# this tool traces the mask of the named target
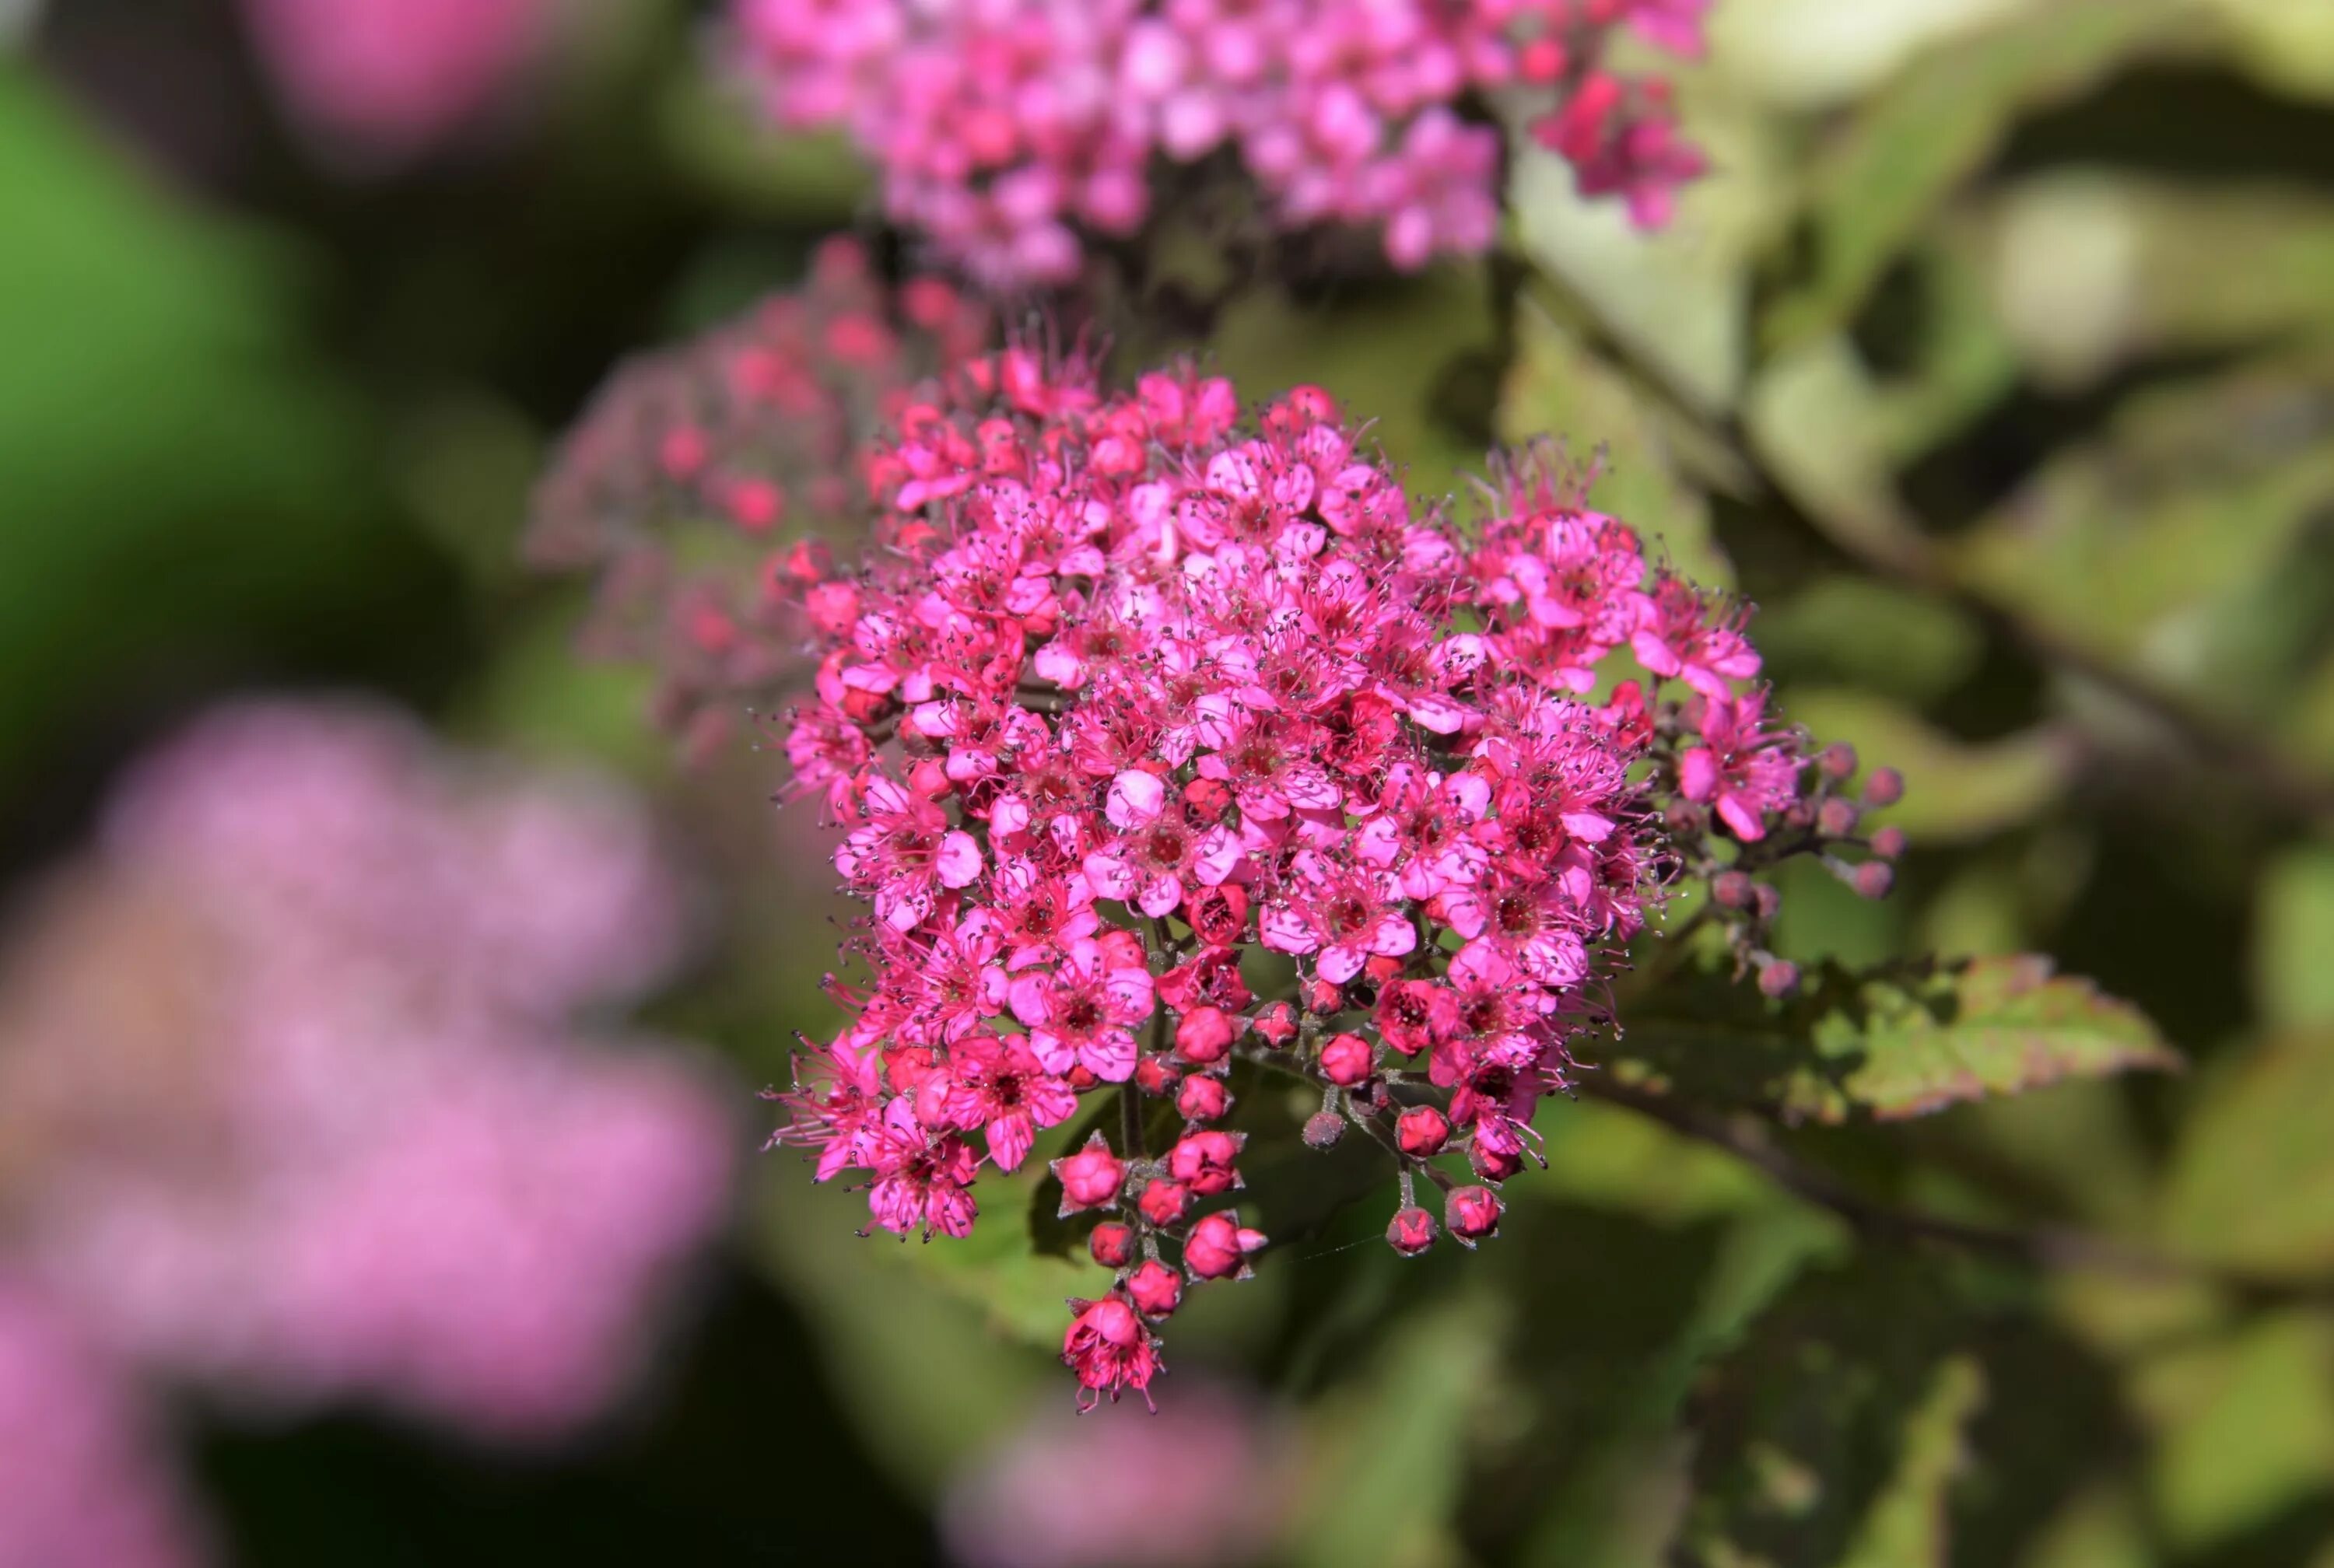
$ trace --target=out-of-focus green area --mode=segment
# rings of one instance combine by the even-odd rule
[[[1201,348],[1256,395],[1315,380],[1366,416],[1422,490],[1445,490],[1495,442],[1552,433],[1608,455],[1600,502],[1760,605],[1757,635],[1790,716],[1907,774],[1897,896],[1874,907],[1816,871],[1787,888],[1787,957],[2047,952],[2152,1015],[2192,1064],[2171,1078],[2066,1085],[1899,1124],[1794,1131],[1795,1150],[1875,1196],[1968,1220],[2069,1227],[2275,1280],[2334,1276],[2334,8],[2313,0],[1719,0],[1710,60],[1679,76],[1684,116],[1715,166],[1658,237],[1573,198],[1560,166],[1523,155],[1503,258],[1410,281],[1244,288]],[[541,455],[612,361],[792,279],[817,235],[867,222],[863,187],[838,148],[759,142],[710,88],[684,6],[610,6],[518,129],[393,178],[349,185],[307,164],[258,89],[227,7],[203,0],[62,0],[0,65],[0,865],[20,875],[72,851],[115,765],[203,699],[257,685],[376,688],[476,744],[615,766],[654,793],[722,888],[727,941],[657,1018],[734,1056],[748,1082],[781,1080],[794,1029],[823,1026],[834,936],[811,829],[771,821],[776,761],[757,754],[684,774],[642,721],[643,681],[567,656],[580,591],[522,579],[510,551]],[[1518,1178],[1499,1243],[1404,1263],[1378,1244],[1392,1186],[1283,1241],[1255,1283],[1201,1293],[1174,1323],[1172,1365],[1252,1384],[1291,1412],[1295,1466],[1278,1559],[1293,1564],[2065,1568],[2334,1565],[2334,1309],[2323,1300],[2030,1269],[1871,1242],[1729,1159],[1604,1105],[1546,1111],[1547,1171]],[[204,1480],[246,1563],[923,1561],[933,1500],[1040,1402],[1070,1398],[1047,1347],[1096,1270],[1029,1250],[1008,1181],[983,1183],[991,1218],[962,1246],[856,1239],[860,1203],[774,1154],[700,1329],[645,1411],[587,1451],[518,1466],[349,1419],[284,1432],[195,1417]]]

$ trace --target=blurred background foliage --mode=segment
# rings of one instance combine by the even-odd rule
[[[1296,1472],[1277,1561],[1309,1563],[2301,1568],[2334,1565],[2334,1308],[2311,1286],[2334,1272],[2334,7],[2311,0],[1720,0],[1709,61],[1679,75],[1686,121],[1716,166],[1655,238],[1576,199],[1548,158],[1519,158],[1504,253],[1407,281],[1243,278],[1191,345],[1258,396],[1315,380],[1367,415],[1421,492],[1448,490],[1496,442],[1550,433],[1606,454],[1602,503],[1760,605],[1759,634],[1789,713],[1907,774],[1900,892],[1876,909],[1818,874],[1789,885],[1783,950],[1802,962],[2044,950],[2146,1010],[2189,1061],[2184,1074],[2056,1087],[1902,1123],[1789,1130],[1782,1145],[1863,1196],[1964,1220],[2064,1227],[2245,1272],[2253,1288],[2022,1265],[1869,1237],[1723,1154],[1605,1103],[1550,1107],[1547,1171],[1519,1178],[1496,1246],[1404,1263],[1375,1243],[1392,1193],[1328,1213],[1315,1178],[1258,1182],[1279,1255],[1253,1284],[1201,1295],[1175,1323],[1173,1365],[1255,1385],[1291,1414]],[[834,934],[810,829],[767,809],[777,767],[758,754],[683,773],[641,721],[642,679],[568,658],[578,592],[520,577],[511,546],[545,449],[618,355],[706,323],[796,274],[818,235],[873,226],[866,185],[837,146],[762,139],[709,82],[693,7],[651,0],[598,7],[522,113],[456,154],[357,183],[304,159],[219,0],[51,0],[0,53],[0,867],[26,875],[74,846],[113,767],[202,700],[254,685],[381,689],[473,743],[614,766],[653,793],[720,884],[728,938],[656,1017],[733,1055],[748,1082],[781,1079],[793,1029],[821,1027]],[[578,1451],[522,1464],[351,1417],[283,1430],[188,1412],[201,1477],[247,1563],[929,1561],[935,1498],[1064,1384],[1048,1361],[1061,1301],[1094,1275],[994,1224],[953,1248],[854,1239],[856,1202],[775,1155],[683,1355],[629,1420]],[[1132,298],[1123,345],[1176,335]]]

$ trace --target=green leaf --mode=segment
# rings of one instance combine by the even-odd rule
[[[2173,1543],[2190,1551],[2270,1524],[2284,1510],[2334,1486],[2334,1324],[2321,1312],[2292,1311],[2271,1314],[2201,1342],[2190,1339],[2154,1356],[2135,1374],[2135,1400],[2160,1432],[2150,1469],[2157,1515]]]
[[[1675,1557],[1698,1568],[1751,1568],[1755,1564],[1803,1564],[1809,1568],[1945,1568],[1945,1491],[1961,1467],[1964,1429],[1984,1400],[1984,1376],[1975,1358],[1953,1349],[1953,1327],[1934,1276],[1909,1264],[1873,1259],[1805,1279],[1760,1321],[1737,1354],[1715,1372],[1702,1400],[1695,1501]]]
[[[1058,1352],[1069,1318],[1066,1302],[1074,1297],[1094,1297],[1107,1288],[1109,1275],[1082,1255],[1075,1259],[1037,1252],[1027,1227],[1014,1224],[1015,1216],[1028,1207],[1044,1169],[1032,1163],[1010,1177],[993,1170],[985,1172],[977,1193],[984,1214],[967,1237],[909,1244],[900,1254],[916,1273],[981,1311],[992,1330],[1028,1344]]]
[[[2292,332],[2334,331],[2334,204],[2302,191],[2270,187],[2203,187],[2092,170],[2045,175],[2013,187],[1994,209],[1991,236],[1992,290],[2001,321],[2021,354],[2049,385],[2077,387],[2131,361],[2269,342]],[[2242,269],[2227,265],[2232,255],[2246,258]]]
[[[2181,1061],[2137,1009],[2103,996],[2087,980],[2054,976],[2047,958],[2021,955],[1929,966],[1899,965],[1857,973],[1829,964],[1806,976],[1798,996],[1778,1002],[1712,969],[1687,967],[1624,1009],[1621,1033],[1606,1061],[1618,1080],[1705,1100],[1759,1108],[1790,1121],[1843,1121],[1863,1114],[1883,1121],[1916,1116],[1991,1094],[2014,1094],[2067,1079],[2178,1066]]]
[[[2283,852],[2263,873],[2257,893],[2253,961],[2255,1005],[2265,1022],[2275,1027],[2334,1024],[2334,846],[2321,842],[2300,845]]]
[[[1817,578],[1786,599],[1762,603],[1753,632],[1770,678],[1785,687],[1850,681],[1871,691],[1916,703],[1935,698],[1958,685],[1973,671],[1983,652],[1983,633],[1964,612],[1933,597],[1861,576],[1835,573]],[[1876,764],[1895,760],[1887,754],[1875,754]]]
[[[2033,819],[2058,799],[2072,778],[2080,755],[2079,741],[2065,728],[2050,724],[1985,743],[1965,742],[1945,734],[1886,697],[1847,689],[1789,691],[1781,703],[1782,712],[1822,743],[1843,739],[1855,745],[1866,768],[1892,765],[1905,775],[1907,791],[1899,804],[1871,814],[1874,825],[1893,822],[1915,843],[1954,842],[1983,838]]]
[[[1814,259],[1811,276],[1771,308],[1761,332],[1770,349],[1784,350],[1817,340],[1848,322],[1888,266],[1930,220],[1942,201],[1985,163],[2021,113],[2078,94],[2148,46],[2169,47],[2185,29],[2189,9],[2179,0],[2069,0],[1914,59],[1901,77],[1870,99],[1819,159],[1810,181],[1809,216]]]
[[[2185,1127],[2165,1184],[2165,1225],[2168,1241],[2196,1255],[2261,1270],[2316,1275],[2334,1270],[2334,1035],[2322,1029],[2281,1034],[2254,1047],[2215,1081]]]

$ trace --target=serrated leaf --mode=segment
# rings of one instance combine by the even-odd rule
[[[1900,965],[1858,973],[1828,965],[1806,976],[1798,996],[1776,1002],[1722,974],[1688,967],[1625,1010],[1621,1034],[1606,1061],[1618,1080],[1714,1101],[1760,1108],[1792,1121],[1907,1119],[1988,1095],[2019,1093],[2069,1078],[2179,1066],[2180,1059],[2136,1008],[2103,996],[2087,980],[2053,975],[2048,960],[2033,955],[1929,966]]]
[[[1959,1468],[1964,1429],[1984,1399],[1984,1375],[1974,1358],[1953,1348],[1953,1323],[1933,1275],[1902,1261],[1879,1258],[1810,1277],[1794,1288],[1762,1319],[1738,1352],[1712,1374],[1701,1402],[1702,1445],[1697,1462],[1697,1496],[1675,1557],[1693,1568],[1749,1568],[1754,1564],[1803,1564],[1815,1568],[1944,1568],[1943,1493]]]
[[[2334,1025],[2334,845],[2310,842],[2284,851],[2262,876],[2257,897],[2253,953],[2255,1001],[2263,1020],[2273,1026]]]
[[[2047,725],[1987,742],[1965,742],[1944,733],[1886,697],[1844,688],[1789,691],[1780,705],[1792,722],[1805,726],[1819,742],[1847,741],[1856,746],[1866,766],[1895,765],[1906,778],[1906,793],[1899,804],[1872,814],[1873,823],[1895,823],[1917,843],[1953,842],[1982,838],[2033,819],[2059,796],[2073,776],[2081,752],[2078,739],[2061,727]]]
[[[2168,1240],[2187,1253],[2254,1269],[2314,1275],[2334,1271],[2334,1034],[2321,1029],[2284,1034],[2255,1046],[2219,1078],[2187,1122],[2165,1183],[2165,1226]]]
[[[1819,159],[1810,185],[1809,215],[1814,257],[1812,276],[1772,307],[1761,326],[1766,343],[1778,351],[1819,338],[1847,322],[1891,263],[1930,219],[1941,201],[1986,162],[2022,111],[2078,93],[2149,45],[2169,46],[2185,29],[2191,14],[2179,0],[2071,0],[1917,57],[1902,75],[1874,96]]]

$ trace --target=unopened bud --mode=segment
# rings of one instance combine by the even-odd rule
[[[1143,1263],[1128,1276],[1125,1288],[1128,1295],[1145,1315],[1155,1320],[1166,1317],[1177,1309],[1182,1294],[1183,1282],[1180,1274],[1156,1258]]]
[[[1798,988],[1801,976],[1799,966],[1788,960],[1775,960],[1763,966],[1758,972],[1757,984],[1761,993],[1770,997],[1779,998],[1789,995]]]
[[[1259,1231],[1240,1227],[1235,1215],[1226,1210],[1208,1215],[1196,1223],[1184,1249],[1184,1265],[1194,1278],[1202,1280],[1240,1276],[1248,1275],[1247,1256],[1263,1248],[1268,1238]]]
[[[1187,1121],[1204,1122],[1218,1120],[1227,1112],[1230,1100],[1222,1079],[1207,1075],[1193,1075],[1184,1081],[1178,1092],[1177,1109]]]
[[[1230,1016],[1220,1008],[1206,1005],[1186,1012],[1176,1027],[1175,1043],[1178,1053],[1193,1063],[1209,1064],[1221,1060],[1229,1053],[1236,1031]]]
[[[1340,1033],[1324,1044],[1320,1052],[1320,1065],[1325,1078],[1342,1087],[1350,1087],[1360,1083],[1370,1075],[1374,1065],[1374,1052],[1369,1043],[1357,1034]]]
[[[1432,1216],[1423,1208],[1413,1206],[1400,1209],[1394,1217],[1386,1231],[1386,1240],[1397,1253],[1404,1256],[1414,1256],[1427,1250],[1434,1242],[1439,1228]]]
[[[1247,1134],[1211,1130],[1190,1134],[1180,1140],[1170,1152],[1165,1162],[1171,1177],[1199,1197],[1210,1197],[1241,1185],[1234,1164]]]
[[[1836,781],[1852,777],[1859,762],[1854,746],[1845,742],[1835,742],[1823,748],[1818,758],[1819,769],[1825,776]]]
[[[1895,878],[1894,868],[1885,861],[1866,861],[1856,867],[1851,884],[1857,892],[1865,899],[1877,899],[1886,897],[1893,889]]]
[[[1253,1024],[1255,1032],[1275,1048],[1284,1046],[1297,1033],[1297,1025],[1294,1009],[1286,1002],[1276,1002],[1257,1013]]]
[[[1096,1226],[1089,1236],[1088,1249],[1095,1261],[1106,1268],[1116,1269],[1125,1266],[1133,1255],[1133,1233],[1130,1227],[1120,1222],[1107,1221]]]
[[[1845,838],[1854,833],[1860,820],[1860,811],[1854,803],[1843,797],[1835,796],[1825,800],[1819,808],[1817,822],[1818,832],[1828,838]]]
[[[1133,1081],[1142,1092],[1154,1096],[1162,1096],[1174,1090],[1181,1074],[1164,1057],[1145,1055],[1137,1064]]]
[[[1506,1181],[1519,1172],[1523,1165],[1523,1157],[1518,1150],[1490,1148],[1479,1141],[1469,1146],[1468,1154],[1470,1165],[1483,1179],[1496,1184]]]
[[[1741,871],[1730,869],[1718,873],[1712,880],[1712,897],[1720,907],[1738,909],[1749,907],[1756,898],[1756,884],[1749,874]]]
[[[1486,1188],[1471,1186],[1452,1190],[1445,1198],[1445,1224],[1452,1236],[1462,1245],[1472,1248],[1479,1241],[1495,1235],[1503,1208],[1499,1198]]]
[[[1772,921],[1779,913],[1782,901],[1781,892],[1770,883],[1760,882],[1754,888],[1754,911],[1757,919],[1763,923]]]
[[[1892,767],[1884,767],[1875,771],[1866,780],[1864,790],[1864,802],[1875,808],[1883,808],[1895,803],[1904,797],[1905,784],[1901,772]]]
[[[1114,1156],[1100,1131],[1095,1131],[1079,1152],[1050,1162],[1053,1174],[1062,1182],[1064,1193],[1060,1212],[1064,1216],[1082,1209],[1105,1206],[1116,1201],[1124,1178],[1124,1163]]]
[[[1309,1117],[1304,1124],[1301,1135],[1306,1145],[1317,1150],[1325,1150],[1335,1146],[1341,1140],[1345,1130],[1345,1118],[1334,1111],[1325,1110]]]
[[[1441,1152],[1448,1141],[1452,1130],[1447,1116],[1432,1106],[1418,1106],[1403,1112],[1396,1121],[1397,1143],[1404,1153],[1415,1159],[1430,1159]]]
[[[1902,829],[1892,824],[1878,829],[1870,837],[1869,845],[1873,852],[1884,860],[1894,861],[1901,856],[1906,846],[1905,834]]]
[[[1178,1222],[1190,1206],[1191,1197],[1188,1189],[1180,1183],[1170,1179],[1154,1179],[1145,1186],[1138,1200],[1138,1207],[1144,1218],[1155,1227],[1166,1227]]]

